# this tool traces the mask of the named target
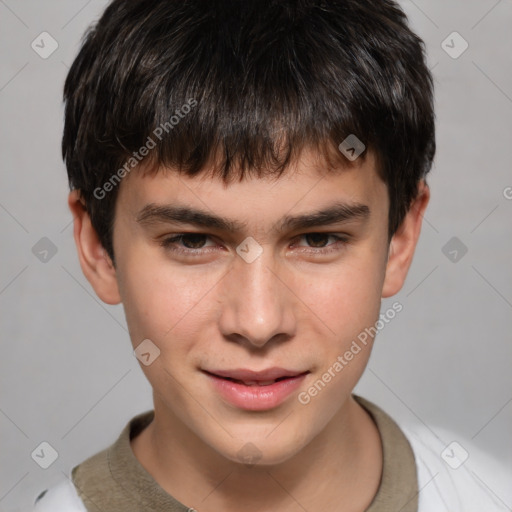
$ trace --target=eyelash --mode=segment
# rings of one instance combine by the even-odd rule
[[[166,249],[178,254],[195,257],[202,256],[216,249],[212,247],[205,249],[196,249],[178,248],[175,244],[181,241],[188,236],[205,236],[208,238],[212,238],[208,235],[203,233],[183,233],[160,241],[160,245]],[[347,235],[342,236],[331,233],[314,232],[299,235],[299,237],[303,237],[317,234],[335,238],[336,242],[324,248],[304,250],[308,248],[302,247],[301,253],[302,252],[325,255],[335,252],[340,252],[350,241]]]

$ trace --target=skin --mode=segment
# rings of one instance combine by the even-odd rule
[[[205,175],[189,179],[174,172],[159,172],[149,177],[134,171],[122,181],[116,205],[114,232],[115,267],[104,251],[75,190],[69,196],[69,206],[75,218],[74,234],[82,270],[101,300],[109,304],[123,303],[133,348],[147,338],[160,348],[160,355],[148,366],[140,365],[153,388],[155,419],[131,444],[136,457],[163,489],[187,506],[200,511],[310,511],[331,510],[364,511],[377,492],[382,472],[382,449],[379,433],[370,417],[350,395],[364,370],[371,351],[371,342],[305,406],[296,397],[317,381],[367,326],[373,326],[379,318],[381,299],[396,294],[404,283],[420,232],[423,215],[429,200],[429,187],[421,181],[418,194],[398,231],[388,245],[387,228],[389,201],[385,183],[378,177],[372,152],[355,167],[328,174],[318,153],[307,149],[279,180],[251,178],[225,186],[221,181]],[[221,398],[201,369],[264,369],[274,366],[309,372],[297,393],[274,409],[258,412],[238,409]],[[148,203],[189,206],[246,223],[246,228],[237,233],[162,222],[136,222],[140,212]],[[284,216],[320,210],[336,201],[363,203],[371,209],[368,217],[296,231],[274,232],[272,226]],[[174,245],[203,254],[195,257],[180,255],[159,244],[164,238],[183,233],[204,233],[207,237],[185,240]],[[250,235],[264,250],[256,260],[247,264],[235,250]],[[238,452],[249,442],[256,446],[261,457],[252,467],[241,462]],[[329,234],[348,236],[348,243],[339,243]],[[312,239],[306,234],[324,233]]]

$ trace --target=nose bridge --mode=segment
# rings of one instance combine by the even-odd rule
[[[286,288],[276,275],[280,271],[271,250],[266,248],[254,260],[250,261],[242,256],[236,260],[225,285],[225,299],[221,316],[220,328],[225,336],[238,340],[242,337],[253,345],[261,347],[277,335],[281,334],[292,335],[294,328],[294,319],[290,295]]]

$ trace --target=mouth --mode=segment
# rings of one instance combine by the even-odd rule
[[[270,380],[242,380],[229,377],[222,377],[216,374],[210,373],[210,375],[229,381],[251,387],[256,386],[268,386],[281,381],[292,378],[292,377],[285,376]],[[205,372],[208,373],[210,372]]]
[[[276,367],[272,367],[261,371],[257,371],[245,369],[223,370],[214,370],[210,371],[204,370],[207,374],[227,380],[248,386],[267,386],[284,380],[294,378],[309,373],[309,371],[295,371]]]
[[[229,370],[202,370],[208,377],[214,388],[224,400],[236,408],[255,411],[260,411],[274,408],[283,403],[302,383],[309,371],[297,371],[274,367],[261,371],[256,371],[243,369]]]

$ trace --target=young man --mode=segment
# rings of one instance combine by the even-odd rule
[[[477,511],[506,510],[463,466],[453,473],[440,457],[444,446],[425,429],[400,427],[377,406],[351,393],[366,367],[381,315],[381,300],[400,291],[410,266],[430,192],[425,180],[435,153],[432,79],[424,60],[423,43],[408,27],[404,13],[392,0],[322,0],[224,1],[114,0],[87,35],[65,83],[66,116],[62,149],[72,187],[68,203],[75,218],[74,233],[82,270],[101,300],[109,304],[123,303],[133,348],[153,389],[154,409],[132,419],[113,445],[73,468],[70,479],[40,495],[34,510],[99,511],[329,511]]]

